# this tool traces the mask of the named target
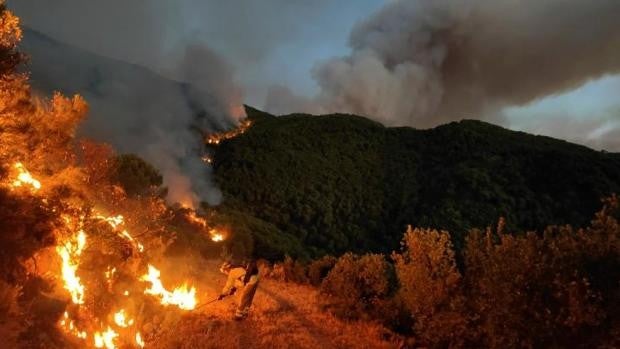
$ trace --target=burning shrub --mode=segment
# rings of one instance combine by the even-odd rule
[[[176,237],[168,228],[173,215],[154,189],[161,184],[161,176],[149,165],[135,157],[125,156],[113,161],[115,155],[110,147],[90,142],[77,142],[74,136],[78,125],[85,115],[88,105],[78,96],[68,98],[56,93],[50,101],[31,97],[27,75],[8,69],[0,72],[0,240],[3,248],[0,254],[0,312],[11,320],[2,324],[1,332],[20,337],[22,346],[35,348],[102,347],[109,348],[132,346],[142,347],[157,334],[153,331],[141,332],[162,317],[174,321],[179,313],[196,307],[197,291],[177,268],[171,279],[155,266],[166,266],[164,251]],[[17,19],[2,7],[0,15],[0,60],[9,59],[20,36]],[[221,241],[224,237],[207,229],[205,222],[197,228],[214,241]],[[0,62],[0,70],[11,65],[6,62]],[[4,344],[14,347],[13,343],[9,337]],[[125,189],[114,184],[117,179]],[[4,326],[15,326],[8,331]]]
[[[366,318],[370,317],[378,319],[382,318],[381,312],[383,304],[389,299],[391,293],[390,276],[390,267],[383,255],[375,254],[370,254],[359,256],[351,253],[347,253],[339,258],[334,266],[323,281],[320,290],[325,297],[324,305],[340,317],[351,318]]]
[[[0,255],[0,279],[12,282],[23,281],[25,270],[23,264],[25,260],[33,256],[35,252],[54,243],[53,231],[56,224],[55,216],[48,207],[38,199],[28,196],[17,196],[0,188],[0,236],[0,244],[2,248]]]

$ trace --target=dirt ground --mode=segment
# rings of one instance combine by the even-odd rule
[[[164,319],[155,333],[147,343],[147,347],[162,348],[328,348],[397,348],[398,344],[390,338],[389,333],[379,325],[363,322],[351,322],[343,321],[320,309],[317,301],[318,293],[314,287],[276,281],[262,278],[249,317],[243,321],[234,321],[232,317],[237,301],[236,296],[204,306],[180,318],[169,321]],[[218,264],[216,261],[204,263],[200,277],[203,283],[200,293],[200,305],[216,297],[224,284],[226,277],[218,271]]]

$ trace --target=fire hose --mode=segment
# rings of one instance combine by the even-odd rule
[[[202,305],[199,306],[194,309],[195,310],[197,310],[205,306],[215,302],[221,299],[220,298],[219,296],[214,299],[202,304]]]

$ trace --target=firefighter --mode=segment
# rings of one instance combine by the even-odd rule
[[[259,283],[258,267],[255,261],[251,260],[250,262],[242,263],[224,262],[220,268],[220,271],[228,276],[226,284],[217,299],[221,300],[228,296],[232,295],[239,291],[241,295],[240,296],[239,303],[235,313],[234,320],[242,320],[247,317],[251,304]]]

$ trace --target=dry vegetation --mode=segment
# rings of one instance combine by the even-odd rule
[[[586,229],[577,229],[567,226],[550,226],[543,233],[510,234],[504,230],[504,223],[501,219],[496,229],[469,232],[463,251],[454,251],[449,233],[430,229],[408,229],[403,238],[401,251],[391,254],[392,265],[383,256],[370,254],[359,256],[348,253],[339,258],[321,283],[320,290],[327,298],[320,303],[339,318],[373,320],[410,339],[405,342],[435,348],[485,347],[490,348],[542,347],[583,347],[612,348],[620,345],[620,210],[618,198],[613,196],[603,202],[604,206]],[[287,260],[284,265],[274,269],[289,271],[288,280],[305,281],[300,263]]]
[[[80,97],[67,98],[57,94],[47,101],[32,97],[27,76],[14,69],[22,58],[15,46],[21,37],[17,18],[0,8],[0,245],[0,331],[3,347],[64,348],[97,346],[104,325],[119,335],[99,344],[108,348],[138,346],[142,342],[132,337],[139,332],[149,348],[301,348],[486,347],[490,348],[543,347],[592,347],[611,348],[620,346],[620,210],[617,196],[607,199],[588,227],[552,226],[541,233],[507,234],[502,220],[496,228],[469,232],[460,251],[454,248],[448,232],[409,228],[403,237],[401,249],[390,256],[375,254],[324,257],[309,264],[289,258],[278,264],[261,263],[263,278],[249,318],[242,322],[231,321],[235,298],[209,304],[224,283],[224,276],[217,273],[217,262],[204,259],[219,248],[211,240],[209,223],[186,209],[167,207],[162,199],[161,179],[149,165],[134,157],[117,157],[108,146],[77,140],[73,134],[88,108]],[[197,308],[191,302],[186,308],[145,291],[144,271],[151,262],[161,266],[165,285],[191,280],[198,291],[195,300],[188,286],[182,293],[205,307]],[[136,321],[127,327],[112,323],[113,313],[122,304]],[[124,215],[122,224],[112,213]]]
[[[194,313],[185,316],[175,325],[167,328],[155,342],[157,348],[318,348],[393,348],[398,346],[398,338],[378,324],[366,321],[352,321],[340,319],[322,309],[322,296],[317,289],[311,286],[268,279],[262,279],[249,318],[242,322],[234,322],[232,318],[236,300],[233,298],[205,306]],[[205,262],[204,267],[203,281],[212,287],[206,289],[210,297],[216,294],[225,280],[224,276],[216,273],[217,266],[216,262]]]

